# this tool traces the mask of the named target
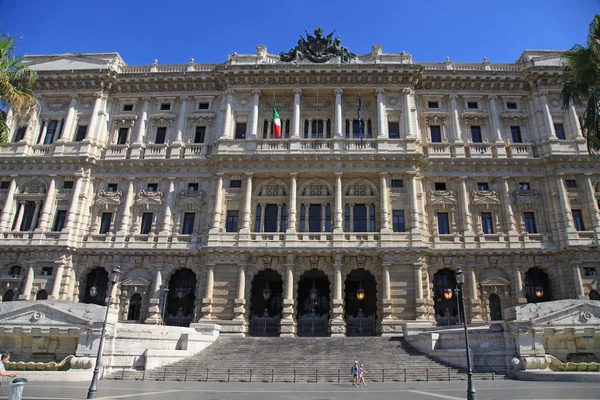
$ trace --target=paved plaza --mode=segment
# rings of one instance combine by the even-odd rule
[[[351,400],[358,399],[381,400],[386,399],[403,400],[466,399],[466,381],[442,382],[424,382],[371,384],[367,387],[354,388],[349,384],[238,384],[122,381],[101,381],[99,395],[100,399],[133,399],[162,400],[166,399],[189,400],[327,400]],[[498,400],[503,399],[520,400],[530,400],[575,399],[579,400],[600,399],[600,383],[532,382],[505,380],[507,381],[475,381],[478,400]],[[83,382],[31,382],[24,389],[23,400],[52,400],[85,399],[87,395],[88,384]],[[4,384],[0,389],[0,400],[8,398],[9,385]]]

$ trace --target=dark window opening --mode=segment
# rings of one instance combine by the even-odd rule
[[[581,210],[572,210],[572,215],[574,226],[577,231],[585,231],[585,226],[583,218],[583,215]]]
[[[518,109],[517,104],[516,102],[507,102],[506,105],[507,109],[510,110],[516,110]]]
[[[209,103],[207,102],[200,102],[198,106],[198,109],[201,110],[205,110],[209,109]]]
[[[237,210],[228,210],[227,212],[226,225],[226,232],[236,232],[238,231],[238,227],[239,211]]]
[[[438,233],[441,234],[450,234],[449,223],[449,217],[448,213],[437,212],[438,226]]]
[[[197,192],[199,189],[199,184],[197,183],[188,183],[188,191],[191,192]]]
[[[404,210],[393,210],[392,212],[393,226],[393,231],[396,232],[405,232]]]
[[[512,142],[517,143],[522,143],[522,139],[521,130],[520,126],[512,126],[510,127],[511,133]]]
[[[389,138],[393,138],[395,139],[400,138],[399,127],[400,129],[400,124],[397,122],[389,122],[388,125],[388,130]]]
[[[206,128],[205,126],[196,126],[194,139],[194,143],[204,143],[205,140]]]
[[[166,135],[167,129],[166,127],[158,127],[156,133],[155,144],[164,144],[166,139]]]
[[[124,127],[120,127],[118,132],[117,143],[118,145],[122,145],[126,144],[128,138],[129,132],[129,128]]]
[[[101,220],[99,234],[105,234],[109,233],[112,220],[112,213],[103,213],[101,217]]]
[[[447,190],[446,187],[446,183],[444,182],[435,182],[434,187],[436,191],[443,191]]]
[[[525,228],[526,232],[530,234],[534,234],[538,232],[537,231],[534,212],[524,212],[523,215]]]
[[[169,103],[162,103],[160,106],[160,110],[163,111],[167,111],[171,110],[171,104]]]
[[[53,267],[43,267],[42,270],[42,276],[52,276],[53,272]]]
[[[492,213],[488,212],[482,212],[481,215],[481,220],[482,230],[484,234],[493,234]]]
[[[87,133],[88,127],[87,125],[78,125],[76,134],[75,139],[74,141],[77,142],[83,141],[85,138]]]
[[[158,189],[158,184],[156,183],[148,183],[146,189],[147,192],[156,192]]]
[[[402,188],[404,187],[402,179],[391,179],[391,188]]]
[[[482,136],[481,127],[479,126],[471,126],[471,134],[472,142],[475,143],[482,143]]]
[[[73,189],[74,185],[74,182],[72,181],[64,181],[63,185],[63,189]]]
[[[480,191],[489,191],[489,184],[486,182],[478,182],[477,185],[477,189]]]
[[[242,186],[242,181],[240,180],[230,180],[229,188],[241,188]]]
[[[478,102],[467,102],[467,108],[470,109],[476,109],[480,108],[478,106]]]
[[[431,138],[431,142],[434,143],[441,143],[442,141],[441,131],[441,127],[436,125],[432,126],[430,126]]]
[[[14,142],[18,142],[24,139],[26,131],[27,131],[27,126],[22,126],[18,128],[14,137]]]
[[[57,210],[53,226],[52,231],[56,232],[60,232],[64,228],[66,221],[67,210]]]
[[[153,213],[143,213],[142,216],[140,234],[148,234],[151,232],[152,226],[153,217]]]
[[[566,138],[565,134],[564,125],[562,124],[554,124],[555,133],[557,138],[561,140],[565,140]]]
[[[433,109],[439,109],[439,102],[437,101],[428,101],[428,108]]]
[[[354,215],[353,228],[353,232],[367,232],[367,225],[366,204],[355,204],[353,210]]]
[[[568,179],[567,180],[566,178],[565,183],[566,188],[577,188],[577,184],[576,180]]]
[[[519,189],[523,191],[531,190],[531,188],[530,183],[526,182],[519,182]]]
[[[237,122],[235,128],[235,139],[245,139],[246,135],[247,125],[247,123],[243,122],[245,123]]]
[[[123,106],[123,110],[124,112],[133,111],[133,104],[124,104]]]
[[[10,181],[4,181],[0,182],[0,189],[9,189],[10,185]]]
[[[109,192],[116,192],[118,188],[118,184],[116,183],[109,183],[108,185],[107,183],[107,187],[106,191]]]
[[[184,215],[181,233],[185,235],[189,235],[193,234],[194,229],[195,217],[195,213],[184,213]]]

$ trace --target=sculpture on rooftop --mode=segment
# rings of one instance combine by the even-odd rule
[[[314,31],[315,36],[310,35],[306,30],[306,39],[302,36],[298,41],[298,45],[292,48],[286,53],[280,53],[280,60],[285,62],[298,61],[306,59],[315,63],[324,63],[335,57],[340,57],[340,63],[347,63],[351,60],[356,58],[356,54],[352,53],[346,47],[341,46],[339,36],[332,40],[335,30],[323,38],[323,28],[317,27]]]

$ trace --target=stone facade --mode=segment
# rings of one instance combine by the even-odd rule
[[[221,64],[203,64],[128,66],[117,53],[27,56],[25,60],[40,74],[35,90],[39,105],[32,116],[18,119],[9,109],[10,144],[0,148],[0,267],[0,294],[7,300],[53,299],[104,304],[108,273],[118,264],[124,273],[122,284],[111,294],[121,322],[184,325],[198,321],[218,323],[223,334],[316,334],[324,322],[326,334],[401,334],[406,323],[452,324],[458,310],[454,298],[444,303],[443,290],[454,287],[452,273],[459,264],[466,274],[466,314],[471,324],[503,319],[503,309],[530,302],[535,288],[544,289],[542,300],[598,298],[600,167],[589,159],[579,120],[582,109],[560,107],[561,72],[558,52],[527,50],[515,64],[414,62],[410,54],[387,54],[376,44],[372,52],[345,63],[282,62],[260,45],[256,54],[234,54]],[[282,137],[275,139],[272,125],[273,103],[281,117]],[[364,290],[365,300],[356,301],[358,291]]]

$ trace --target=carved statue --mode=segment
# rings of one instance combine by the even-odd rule
[[[314,31],[315,36],[310,35],[305,29],[306,39],[301,36],[297,46],[291,49],[286,53],[280,53],[280,60],[286,62],[296,61],[306,59],[316,63],[324,63],[335,57],[339,57],[342,63],[347,63],[356,58],[356,54],[352,53],[346,48],[341,46],[339,36],[332,40],[335,30],[323,38],[323,30],[318,26]]]

